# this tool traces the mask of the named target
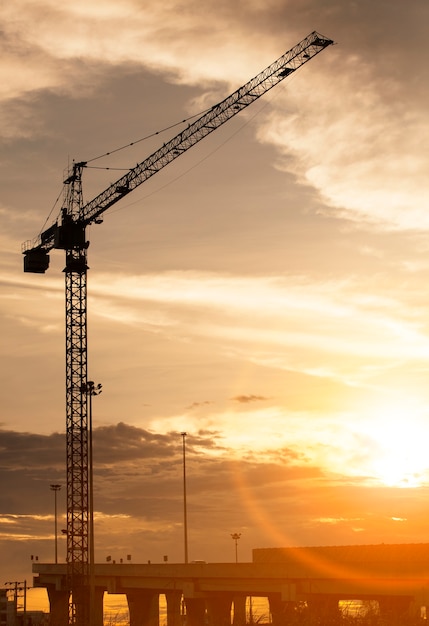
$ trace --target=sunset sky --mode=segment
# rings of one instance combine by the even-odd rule
[[[53,0],[18,0],[1,4],[2,61],[0,69],[1,196],[1,419],[0,570],[5,580],[31,579],[31,554],[46,562],[54,559],[54,502],[49,483],[63,484],[58,500],[61,527],[65,527],[65,345],[63,252],[53,251],[46,275],[23,274],[21,243],[36,236],[59,212],[64,172],[73,160],[89,160],[134,142],[133,147],[96,160],[84,172],[84,197],[89,200],[180,130],[161,131],[217,103],[315,30],[336,42],[261,99],[109,210],[89,232],[89,377],[104,387],[94,402],[96,560],[132,556],[133,562],[183,561],[182,431],[187,431],[189,558],[231,562],[235,557],[231,533],[240,532],[239,559],[248,562],[254,547],[417,542],[429,541],[429,298],[429,230],[428,3],[424,0],[162,0],[78,0],[64,5]],[[65,542],[59,539],[60,560],[65,559]]]

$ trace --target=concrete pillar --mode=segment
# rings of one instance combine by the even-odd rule
[[[186,626],[204,626],[205,622],[206,608],[205,600],[202,598],[185,598],[186,614]]]
[[[340,614],[339,603],[339,598],[333,595],[327,594],[319,594],[317,595],[312,595],[307,598],[308,612],[311,619],[328,620],[332,618],[336,618]]]
[[[167,626],[181,626],[182,620],[180,611],[182,595],[181,591],[173,591],[169,592],[165,592],[166,603],[167,607]]]
[[[234,596],[233,601],[234,610],[233,613],[233,626],[245,626],[246,622],[246,596]]]
[[[395,620],[404,617],[408,617],[411,611],[412,598],[405,596],[386,596],[384,597],[379,597],[378,600],[380,615],[391,620]]]
[[[126,590],[126,595],[128,604],[130,621],[130,626],[159,626],[159,595],[157,592],[147,591],[140,589]]]
[[[208,626],[231,626],[231,618],[232,596],[230,593],[216,593],[216,595],[211,596],[206,599],[207,617],[207,622]]]
[[[104,594],[105,590],[104,587],[95,587],[94,602],[94,616],[93,614],[94,622],[89,626],[103,626],[104,622],[103,617],[103,608]]]
[[[50,608],[50,626],[68,626],[69,620],[69,595],[68,591],[60,590],[61,591],[56,590],[54,585],[46,585]]]
[[[297,619],[297,603],[293,601],[283,601],[280,594],[273,594],[268,596],[269,606],[273,626],[284,626],[289,623],[296,623]]]
[[[81,580],[75,580],[76,588],[74,593],[72,593],[72,597],[71,599],[74,606],[75,617],[76,623],[85,625],[89,624],[90,620],[89,615],[89,586],[84,583],[80,584]]]

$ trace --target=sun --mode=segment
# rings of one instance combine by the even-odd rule
[[[419,487],[427,481],[429,470],[429,462],[427,452],[427,444],[429,433],[428,419],[422,407],[416,406],[416,402],[407,402],[401,401],[373,406],[361,423],[361,434],[365,433],[367,470],[373,479],[387,486],[407,488]]]

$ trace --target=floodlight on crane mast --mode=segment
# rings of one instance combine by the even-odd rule
[[[134,167],[90,201],[84,204],[82,192],[82,172],[87,162],[74,162],[64,182],[64,202],[59,219],[33,240],[25,242],[22,247],[25,272],[43,273],[49,268],[49,252],[53,249],[65,249],[66,266],[64,270],[66,287],[66,421],[67,479],[67,585],[71,593],[70,600],[69,623],[78,626],[88,626],[89,620],[88,597],[89,511],[88,488],[88,431],[87,364],[87,252],[86,226],[100,222],[105,211],[271,89],[334,42],[314,31],[259,74],[222,101],[211,108],[151,155]]]

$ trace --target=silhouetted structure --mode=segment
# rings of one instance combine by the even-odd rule
[[[340,621],[339,601],[344,600],[360,600],[377,602],[381,619],[393,624],[403,624],[420,619],[421,607],[429,606],[429,544],[405,544],[398,545],[352,546],[269,549],[254,549],[252,563],[126,564],[96,564],[95,569],[95,618],[93,626],[102,626],[103,593],[121,593],[127,596],[130,615],[130,626],[159,626],[159,594],[165,594],[167,602],[167,626],[180,625],[181,603],[186,606],[186,626],[230,626],[232,606],[235,626],[244,624],[246,597],[268,597],[273,626],[298,623],[330,625]],[[63,586],[66,579],[66,566],[39,563],[33,565],[36,586],[47,587],[53,619],[56,626],[67,626],[68,595]]]
[[[86,238],[86,227],[94,223],[101,223],[103,213],[113,205],[204,138],[248,106],[334,42],[314,31],[258,75],[221,102],[211,108],[151,155],[86,204],[83,200],[82,173],[88,162],[74,162],[64,182],[64,198],[60,218],[33,240],[23,243],[24,272],[43,273],[49,268],[49,252],[53,249],[65,250],[66,265],[64,270],[66,287],[66,436],[67,458],[67,552],[68,578],[66,586],[70,592],[69,623],[78,626],[87,626],[89,618],[88,605],[89,552],[88,433],[87,352],[87,251],[89,244]]]

